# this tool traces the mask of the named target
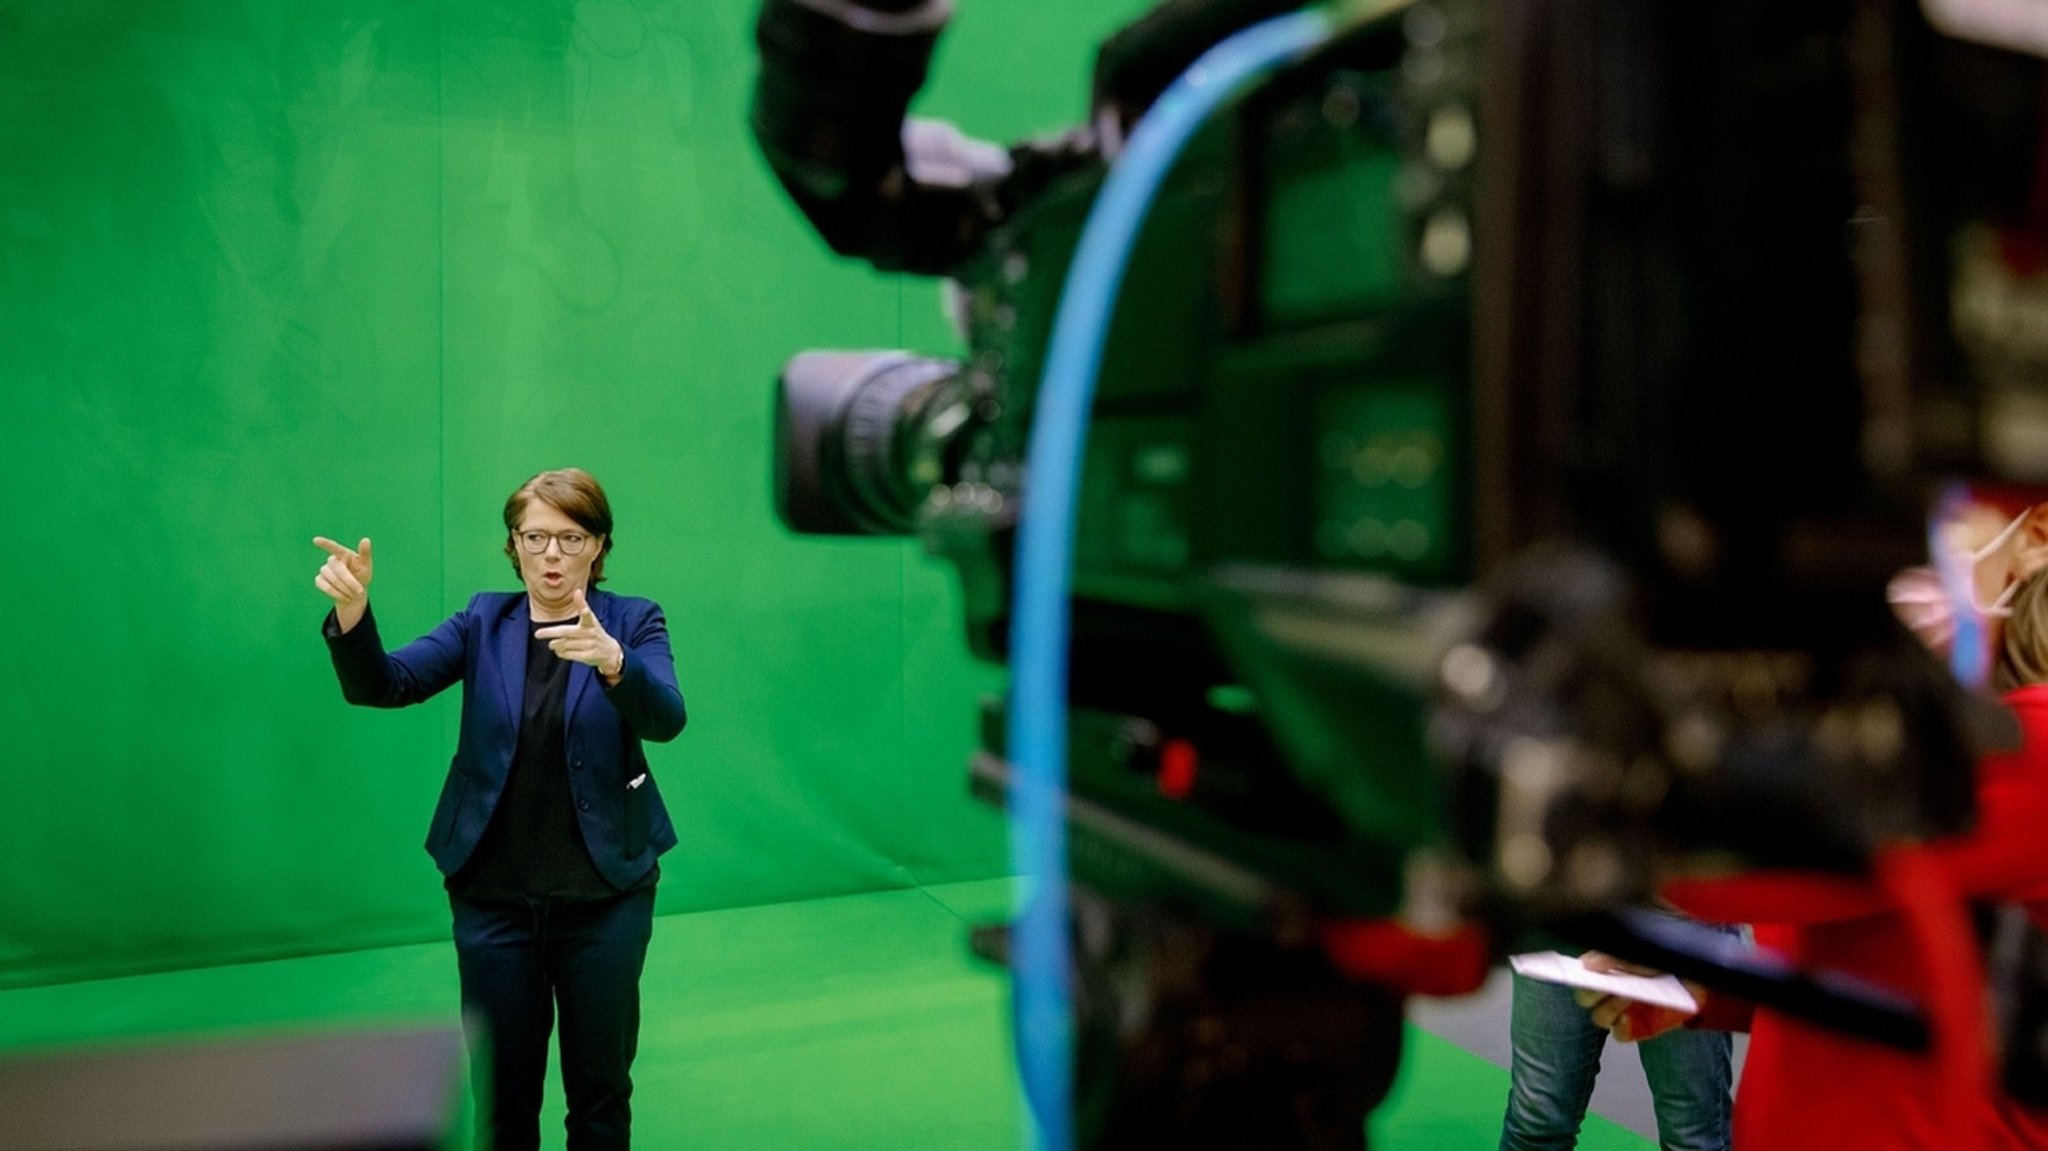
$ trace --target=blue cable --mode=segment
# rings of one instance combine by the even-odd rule
[[[1072,1144],[1072,1035],[1066,942],[1068,913],[1063,808],[1066,780],[1069,599],[1080,467],[1101,355],[1128,260],[1152,200],[1186,143],[1211,115],[1253,78],[1301,57],[1327,39],[1333,24],[1327,14],[1312,10],[1279,17],[1242,30],[1209,49],[1164,92],[1138,123],[1090,209],[1057,309],[1030,438],[1027,507],[1020,529],[1015,563],[1008,728],[1013,775],[1011,837],[1015,873],[1034,878],[1035,889],[1014,929],[1011,954],[1020,1073],[1043,1151],[1070,1151]]]

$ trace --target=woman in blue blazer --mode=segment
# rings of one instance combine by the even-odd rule
[[[677,842],[641,744],[672,740],[687,723],[662,611],[654,602],[597,590],[613,540],[613,518],[602,487],[579,468],[537,474],[505,503],[506,552],[525,587],[524,593],[482,593],[428,634],[387,653],[368,605],[373,549],[367,537],[354,549],[321,537],[314,542],[329,554],[314,582],[335,604],[323,628],[346,701],[372,707],[407,707],[461,682],[463,701],[458,745],[425,845],[447,879],[471,1052],[490,1093],[487,1145],[503,1151],[536,1149],[548,1047],[557,1012],[570,1146],[582,1151],[629,1147],[631,1078],[639,1021],[638,985],[651,928],[658,857]]]

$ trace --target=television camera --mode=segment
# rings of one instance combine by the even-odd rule
[[[2048,479],[2047,329],[2048,153],[2042,143],[2043,63],[2024,20],[1964,1],[1391,0],[1329,7],[1327,36],[1238,85],[1193,132],[1150,199],[1107,318],[1073,516],[1064,816],[1071,876],[1076,1132],[1084,1145],[1355,1146],[1398,1061],[1403,995],[1468,991],[1523,931],[1540,926],[1888,1043],[1927,1043],[1915,1005],[1825,976],[1763,969],[1630,914],[1672,870],[1764,866],[1858,872],[1881,845],[1967,829],[1974,757],[2008,733],[1890,614],[1886,580],[1927,557],[1927,512],[1948,480]],[[946,278],[967,354],[814,350],[790,359],[777,387],[776,507],[791,529],[817,534],[918,536],[959,571],[968,646],[983,660],[1013,661],[1019,533],[1044,489],[1027,468],[1049,347],[1104,188],[1171,87],[1210,46],[1303,6],[1289,0],[1168,0],[1100,45],[1087,123],[1004,149],[907,115],[952,8],[948,0],[765,0],[752,128],[778,179],[835,251],[888,270]],[[997,803],[1016,786],[1004,713],[990,707],[973,786]]]

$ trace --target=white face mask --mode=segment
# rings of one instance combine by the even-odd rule
[[[2027,513],[2023,512],[2013,520],[1987,543],[1972,553],[1969,560],[1972,604],[1980,614],[1987,616],[2009,617],[2011,613],[2009,605],[2020,585],[2018,580],[2009,580],[1997,598],[1989,605],[1983,604],[1977,591],[1976,570],[1986,560],[1997,554],[2010,540],[2027,517]]]

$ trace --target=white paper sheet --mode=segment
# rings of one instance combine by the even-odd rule
[[[1578,958],[1551,951],[1510,955],[1510,965],[1515,972],[1541,981],[1596,990],[1689,1013],[1697,1012],[1698,1006],[1692,995],[1676,977],[1669,975],[1651,977],[1590,971]]]

